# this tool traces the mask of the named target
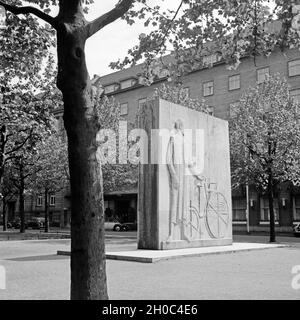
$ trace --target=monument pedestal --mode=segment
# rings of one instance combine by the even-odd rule
[[[168,242],[161,242],[161,250],[181,249],[192,248],[206,247],[219,246],[232,245],[232,239],[230,238],[228,239],[206,239],[201,240],[201,239],[189,241],[183,240],[176,240]]]

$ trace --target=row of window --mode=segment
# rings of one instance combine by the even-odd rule
[[[126,101],[125,103],[121,103],[120,106],[120,115],[123,116],[127,115],[128,113],[128,104]],[[138,105],[139,107],[144,103],[146,102],[146,98],[143,98],[138,100]]]
[[[228,90],[230,91],[237,90],[241,88],[241,78],[240,74],[236,74],[228,77]],[[296,60],[295,60],[288,62],[288,74],[290,77],[300,75],[300,59]],[[265,81],[266,77],[270,74],[270,69],[269,67],[265,67],[263,68],[257,69],[257,83],[259,84]],[[203,84],[203,95],[204,97],[213,95],[214,93],[214,81],[209,81],[204,83]]]
[[[237,90],[241,88],[241,78],[240,74],[236,74],[228,77],[228,90],[230,91]],[[288,62],[288,72],[289,76],[293,76],[300,75],[300,59]],[[210,96],[214,94],[214,81],[209,81],[204,83],[203,84],[203,96],[205,97]],[[257,69],[257,80],[258,84],[262,83],[266,78],[266,76],[270,74],[270,68],[268,67]],[[290,91],[291,95],[297,103],[300,103],[300,89],[294,89]],[[120,104],[120,114],[123,116],[128,114],[128,103],[126,102]],[[234,110],[236,106],[237,102],[230,104],[230,116],[234,115]],[[139,107],[141,104],[147,102],[145,98],[138,100]],[[184,90],[183,94],[186,93],[189,97],[189,88],[187,87],[182,90]],[[211,105],[210,109],[209,114],[214,115],[214,109]]]
[[[233,221],[245,221],[246,219],[246,200],[245,198],[241,198],[239,199],[233,199],[232,203],[232,207]],[[264,198],[260,198],[260,221],[263,222],[267,222],[270,220],[270,216],[268,199]],[[300,221],[300,197],[293,197],[293,217],[294,221]],[[279,204],[278,199],[274,199],[274,207],[275,221],[279,221]],[[282,204],[285,205],[285,199],[281,199],[284,203]],[[251,207],[251,202],[250,205]]]
[[[134,78],[122,81],[118,84],[116,83],[109,85],[104,88],[106,94],[111,93],[117,90],[129,88],[135,85],[139,81]],[[230,91],[237,90],[241,88],[241,78],[240,74],[236,74],[228,77],[228,90]],[[291,77],[300,75],[300,59],[295,60],[288,62],[288,76]],[[270,67],[265,67],[257,69],[257,83],[259,84],[263,82],[266,78],[266,76],[270,74]],[[214,81],[208,81],[203,84],[203,96],[205,97],[210,96],[214,94]]]
[[[293,98],[296,103],[300,103],[300,89],[292,89],[291,91],[290,89],[290,94]],[[234,117],[236,113],[236,108],[239,103],[240,102],[234,102],[229,105],[229,113],[230,117]],[[128,115],[128,103],[126,102],[120,104],[120,115],[123,116]],[[209,108],[208,113],[213,116],[214,116],[214,107],[209,105],[208,110]],[[137,101],[139,106],[144,103],[146,102],[146,98],[144,98]],[[189,95],[189,88],[184,88],[184,91],[185,89],[187,95]]]
[[[36,202],[36,206],[42,206],[43,204],[43,196],[37,196]],[[56,200],[55,195],[50,195],[49,205],[51,206],[55,206],[55,202]]]
[[[293,98],[296,103],[300,103],[300,89],[292,89],[291,91],[290,89],[290,94]],[[234,117],[236,113],[236,108],[239,103],[240,102],[234,102],[229,105],[229,113],[230,117]],[[127,102],[125,103],[120,104],[120,113],[123,117],[124,116],[128,114],[128,104]],[[213,116],[214,116],[214,107],[209,105],[208,110],[209,108],[208,113]],[[146,102],[146,98],[144,98],[137,101],[139,106],[144,103]],[[189,95],[189,88],[184,88],[184,91],[185,89],[187,95]]]
[[[138,80],[134,78],[132,78],[119,82],[121,83],[115,83],[104,87],[105,94],[113,93],[114,91],[126,89],[131,87],[137,84]]]

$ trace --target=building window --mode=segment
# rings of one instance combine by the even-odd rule
[[[121,116],[129,114],[128,113],[128,103],[123,103],[121,104],[120,105],[120,114]]]
[[[108,94],[113,92],[117,90],[117,88],[118,88],[116,84],[112,84],[112,85],[105,86],[104,89],[105,94]]]
[[[260,199],[261,207],[261,221],[263,222],[267,221],[266,222],[270,221],[269,203],[268,199],[266,198],[262,198]],[[274,203],[273,205],[274,207],[275,221],[278,221],[279,219],[279,212],[278,199],[274,199]]]
[[[290,77],[293,76],[300,75],[300,59],[296,60],[288,62],[288,73]]]
[[[169,77],[170,73],[169,70],[164,68],[165,69],[162,69],[159,73],[159,78],[165,78]]]
[[[234,90],[240,89],[240,75],[232,75],[234,76],[229,76],[229,91]]]
[[[235,198],[237,199],[232,199],[232,211],[233,217],[231,218],[235,221],[246,221],[246,207],[247,209],[246,203],[246,199],[244,198]]]
[[[208,112],[209,115],[214,116],[214,107],[212,106],[210,106],[207,108]]]
[[[239,104],[239,102],[233,102],[235,103],[231,103],[229,106],[229,112],[230,118],[232,118],[236,117],[237,113],[237,109]]]
[[[38,206],[42,206],[42,196],[37,196],[37,200],[36,205]]]
[[[293,217],[294,221],[300,221],[300,196],[297,196],[293,197]]]
[[[257,70],[257,80],[258,84],[263,83],[267,78],[267,77],[270,73],[270,68],[268,67],[264,68],[262,68]]]
[[[55,206],[55,195],[51,195],[50,198],[50,206]]]
[[[147,99],[145,98],[141,98],[143,99],[139,99],[138,101],[138,105],[139,109],[145,102],[146,104]]]
[[[136,81],[137,80],[131,79],[127,79],[129,80],[125,80],[120,83],[120,88],[123,89],[129,88],[135,85]]]
[[[300,89],[293,89],[295,90],[290,90],[290,96],[293,98],[294,102],[300,104]]]
[[[208,82],[207,82],[203,84],[203,96],[210,96],[214,94],[214,82],[212,81]]]

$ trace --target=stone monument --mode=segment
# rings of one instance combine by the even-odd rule
[[[146,163],[140,163],[139,176],[138,223],[138,248],[159,250],[224,245],[232,245],[232,221],[229,144],[228,122],[197,111],[159,99],[144,104],[139,116],[139,127],[145,130],[148,138]]]

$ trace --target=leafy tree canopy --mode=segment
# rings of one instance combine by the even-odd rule
[[[299,107],[290,96],[288,84],[277,75],[269,78],[263,83],[245,93],[237,106],[236,104],[235,116],[230,123],[231,155],[232,159],[232,180],[234,186],[244,185],[247,182],[255,184],[259,188],[266,189],[268,185],[270,173],[271,173],[275,184],[290,180],[299,180],[300,174],[300,138]]]

